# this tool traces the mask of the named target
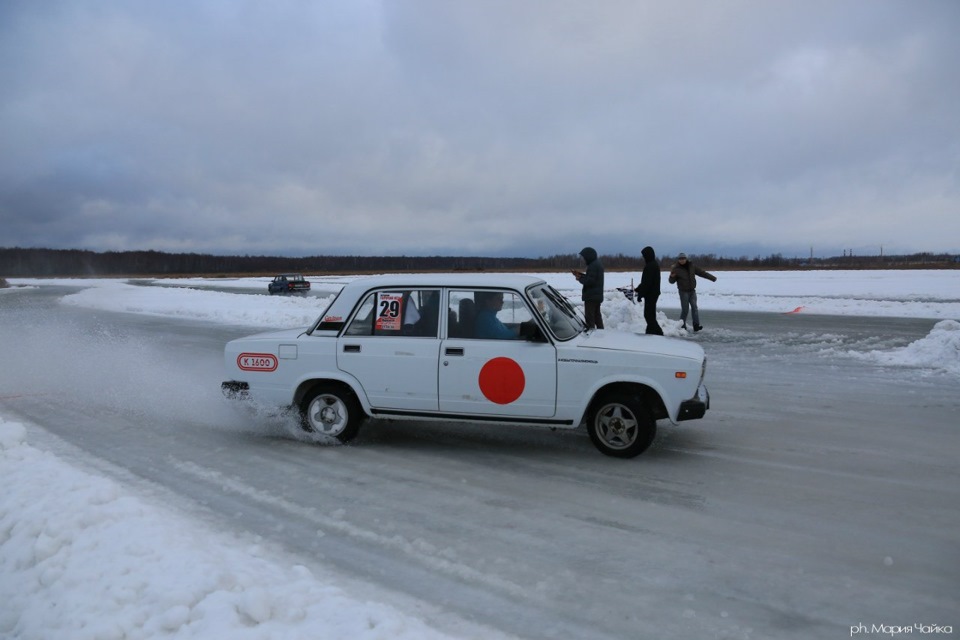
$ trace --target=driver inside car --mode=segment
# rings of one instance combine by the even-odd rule
[[[489,292],[477,291],[474,296],[478,309],[475,320],[474,337],[482,339],[491,339],[510,340],[519,338],[518,333],[505,325],[499,319],[496,314],[502,309],[504,302],[502,292]]]

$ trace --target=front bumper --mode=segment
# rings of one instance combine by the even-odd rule
[[[245,399],[249,397],[249,384],[246,382],[230,380],[232,381],[224,381],[221,385],[221,391],[228,399]]]
[[[698,388],[696,396],[681,403],[677,418],[677,422],[702,418],[705,414],[710,405],[710,397],[706,386],[701,384]]]

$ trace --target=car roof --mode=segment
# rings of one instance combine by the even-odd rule
[[[449,273],[429,274],[388,274],[359,278],[345,285],[344,292],[351,292],[356,289],[364,290],[382,287],[499,287],[524,289],[529,286],[544,281],[542,278],[532,275],[509,273]]]
[[[456,288],[504,288],[522,291],[532,285],[545,282],[542,278],[532,275],[509,273],[450,273],[428,274],[391,274],[363,277],[352,281],[345,285],[340,294],[324,315],[345,317],[350,312],[360,296],[373,289],[437,288],[441,287]]]

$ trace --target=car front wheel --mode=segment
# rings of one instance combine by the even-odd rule
[[[640,454],[650,446],[656,434],[656,422],[648,409],[640,399],[626,393],[616,393],[604,397],[595,402],[588,417],[588,432],[593,443],[605,455],[624,458],[631,458]]]
[[[300,417],[302,429],[310,434],[321,435],[335,438],[341,442],[348,442],[356,436],[365,417],[362,408],[351,390],[335,385],[320,385],[311,390],[303,399],[300,405]]]

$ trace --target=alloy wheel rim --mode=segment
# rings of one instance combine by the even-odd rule
[[[314,431],[327,435],[336,436],[346,427],[348,416],[346,405],[338,397],[326,394],[321,394],[311,402],[308,414],[310,425]]]
[[[624,449],[632,445],[637,439],[639,431],[639,423],[632,411],[623,405],[615,403],[605,406],[598,412],[596,422],[597,432],[604,444],[613,449]]]

